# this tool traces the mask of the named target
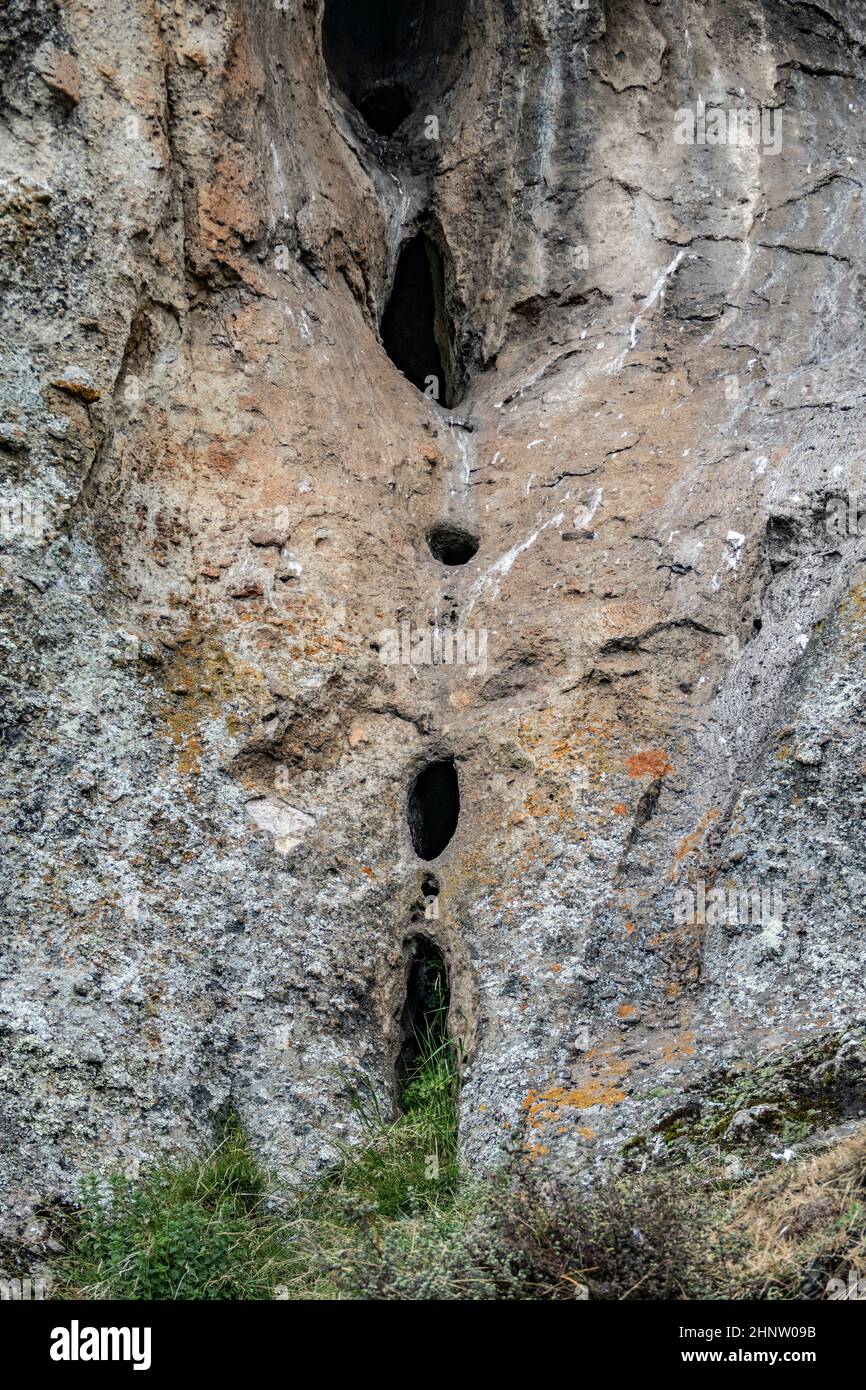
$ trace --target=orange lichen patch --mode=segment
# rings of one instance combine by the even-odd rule
[[[362,873],[369,877],[374,877],[374,872],[372,868],[362,864],[361,869]]]
[[[629,776],[635,778],[648,775],[654,778],[660,778],[674,771],[666,752],[660,749],[652,749],[639,752],[633,755],[626,760],[625,766]]]
[[[569,813],[571,808],[560,799],[555,799],[539,788],[529,792],[524,801],[523,806],[524,814],[537,818],[555,818],[562,822]]]
[[[203,750],[200,740],[192,735],[180,738],[177,764],[179,773],[183,776],[198,776],[201,766],[201,758]]]
[[[551,967],[551,971],[554,973],[560,973],[563,967],[559,964],[553,964]]]
[[[549,1148],[541,1143],[535,1143],[526,1149],[525,1162],[530,1162],[546,1155],[549,1153]]]
[[[344,655],[349,649],[347,643],[340,638],[323,636],[316,638],[309,638],[304,642],[303,655],[309,659],[318,659],[333,655]]]
[[[617,1013],[618,1017],[624,1020],[638,1016],[638,1009],[632,1004],[628,1003],[624,1003],[618,1006]]]
[[[629,814],[629,808],[623,801],[618,803],[613,806],[613,813],[618,816],[624,816]]]
[[[531,1089],[521,1106],[526,1113],[528,1127],[534,1129],[540,1128],[544,1123],[559,1121],[565,1109],[584,1110],[599,1106],[609,1108],[625,1099],[625,1093],[611,1077],[592,1076],[581,1086],[569,1088],[562,1086],[553,1086],[542,1092]]]
[[[695,1052],[694,1042],[695,1036],[692,1030],[686,1029],[681,1035],[663,1046],[662,1053],[664,1060],[671,1062],[686,1057],[693,1056]]]
[[[697,849],[707,828],[718,819],[720,812],[716,810],[709,810],[701,819],[695,829],[682,840],[674,853],[674,860],[676,864]]]
[[[633,934],[635,930],[635,923],[629,919],[625,924],[625,931],[629,934]]]
[[[211,632],[192,625],[173,643],[162,677],[167,692],[160,701],[160,722],[178,749],[178,769],[183,776],[195,777],[199,773],[203,747],[200,728],[205,721],[224,718],[228,700],[243,698],[246,708],[245,724],[253,725],[266,693],[263,673],[225,648]],[[225,721],[227,725],[239,723],[236,714]]]
[[[592,717],[585,706],[576,705],[565,714],[555,712],[549,707],[522,716],[512,730],[512,735],[524,751],[532,753],[539,773],[568,774],[580,767],[587,767],[591,781],[595,781],[606,770],[613,771],[611,752],[617,732],[616,725]]]
[[[578,1125],[577,1130],[578,1134],[586,1140],[591,1141],[596,1138],[596,1132],[589,1125]]]
[[[592,1078],[584,1086],[575,1088],[569,1093],[569,1098],[567,1103],[578,1109],[588,1109],[600,1105],[608,1109],[625,1099],[625,1093],[621,1088],[609,1081],[599,1078]]]

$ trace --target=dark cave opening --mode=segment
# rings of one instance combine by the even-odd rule
[[[431,554],[442,563],[449,566],[457,566],[465,564],[475,556],[479,547],[479,537],[473,532],[453,522],[441,522],[435,524],[427,531],[426,538]]]
[[[463,28],[464,0],[417,0],[410,4],[403,0],[326,0],[322,26],[323,55],[331,76],[375,132],[390,138],[417,104],[420,95],[441,72],[441,61],[456,50]]]
[[[401,1017],[401,1046],[396,1067],[398,1085],[401,1091],[412,1075],[420,1056],[429,1057],[448,1043],[447,1026],[450,997],[447,968],[441,952],[430,938],[420,935],[409,938],[406,945],[410,960],[405,1001]]]
[[[407,802],[407,817],[414,851],[423,861],[435,860],[444,850],[454,835],[460,814],[459,782],[453,757],[432,762],[422,769],[410,787]]]
[[[382,83],[372,88],[358,99],[358,108],[369,126],[378,133],[389,137],[395,132],[412,110],[412,98],[407,88],[402,83]]]
[[[444,269],[441,252],[436,244],[422,231],[403,245],[397,265],[390,297],[381,321],[381,334],[383,345],[389,357],[408,380],[427,396],[448,406],[454,403],[450,368],[451,334],[445,303]]]

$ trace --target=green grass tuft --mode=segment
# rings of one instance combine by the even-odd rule
[[[390,1123],[385,1120],[373,1094],[350,1090],[351,1105],[366,1135],[365,1146],[342,1149],[343,1163],[323,1190],[325,1204],[336,1195],[370,1204],[379,1218],[393,1219],[433,1212],[452,1201],[459,1179],[457,1144],[459,1078],[452,1043],[438,1037],[435,1025],[428,1023],[415,1060],[401,1088],[401,1113]]]
[[[249,1152],[236,1120],[230,1119],[215,1150],[198,1163],[182,1166],[166,1163],[148,1170],[137,1183],[117,1172],[106,1179],[91,1177],[82,1185],[81,1200],[68,1235],[68,1249],[55,1270],[55,1297],[136,1300],[181,1300],[271,1299],[275,1282],[293,1272],[279,1222],[265,1210],[266,1180]]]
[[[401,1113],[386,1119],[372,1090],[354,1090],[351,1099],[365,1142],[345,1150],[335,1171],[302,1191],[281,1216],[268,1203],[273,1187],[251,1155],[236,1120],[229,1120],[214,1151],[195,1164],[154,1166],[135,1182],[121,1175],[87,1181],[68,1235],[68,1249],[55,1270],[54,1297],[101,1299],[268,1299],[485,1300],[787,1298],[824,1296],[828,1279],[864,1273],[863,1218],[866,1187],[866,1127],[818,1156],[777,1167],[757,1183],[724,1184],[697,1163],[610,1178],[585,1188],[578,1182],[558,1183],[523,1160],[483,1182],[472,1182],[459,1168],[457,1146],[458,1065],[436,1015],[428,1012],[403,1076]]]
[[[198,1162],[182,1165],[166,1163],[148,1169],[136,1183],[121,1173],[83,1183],[79,1206],[66,1233],[68,1250],[55,1269],[55,1297],[134,1300],[260,1299],[344,1296],[337,1272],[346,1265],[347,1252],[367,1247],[389,1223],[437,1219],[452,1206],[458,1185],[457,1120],[459,1077],[453,1045],[442,1036],[441,1019],[427,1015],[413,1061],[402,1083],[400,1115],[387,1121],[372,1089],[350,1091],[350,1101],[362,1128],[363,1144],[343,1147],[341,1163],[330,1175],[306,1191],[288,1217],[277,1217],[266,1205],[270,1184],[248,1148],[236,1119],[230,1118],[214,1151]]]

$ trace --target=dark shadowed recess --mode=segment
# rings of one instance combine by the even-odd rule
[[[322,33],[323,52],[332,81],[344,92],[372,129],[379,134],[391,138],[439,74],[441,63],[458,45],[463,28],[465,0],[326,0]]]
[[[453,522],[441,522],[433,525],[427,532],[426,538],[432,555],[443,564],[450,566],[457,566],[465,564],[475,556],[479,547],[479,539],[477,534]]]
[[[416,853],[422,860],[431,861],[442,853],[455,833],[460,813],[459,781],[453,759],[449,758],[430,763],[421,770],[410,787],[407,802],[407,817],[413,845]]]
[[[439,949],[427,936],[418,935],[409,939],[407,946],[411,961],[408,978],[406,998],[401,1018],[401,1047],[396,1069],[398,1085],[412,1072],[423,1043],[428,1054],[447,1041],[447,1019],[450,999],[446,965]]]
[[[446,307],[443,262],[439,247],[422,231],[404,244],[398,261],[391,293],[382,320],[380,329],[383,345],[394,364],[418,389],[446,406],[453,404],[452,329]]]

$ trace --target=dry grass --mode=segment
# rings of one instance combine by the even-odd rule
[[[858,1278],[866,1277],[866,1126],[820,1155],[780,1168],[732,1196],[726,1228],[741,1247],[732,1297],[767,1298],[822,1298],[830,1278],[847,1282],[850,1271]]]

